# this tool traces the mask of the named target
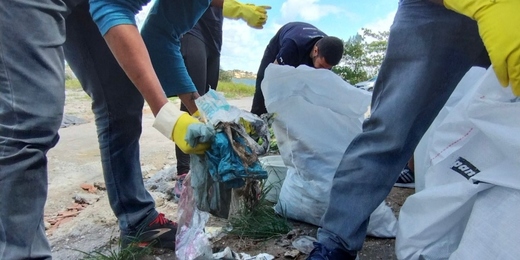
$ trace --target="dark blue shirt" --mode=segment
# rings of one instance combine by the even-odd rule
[[[300,22],[291,22],[282,27],[271,41],[268,47],[273,49],[276,54],[276,61],[281,65],[288,65],[296,67],[303,64],[313,67],[312,59],[310,58],[310,54],[316,42],[327,35],[311,24]]]

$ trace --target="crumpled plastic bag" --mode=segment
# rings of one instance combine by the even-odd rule
[[[177,259],[190,260],[199,259],[201,260],[212,259],[212,247],[208,237],[205,233],[204,230],[205,225],[209,218],[209,213],[198,210],[195,206],[195,202],[191,185],[191,173],[189,173],[183,181],[183,185],[184,185],[178,207],[178,227],[176,237],[176,248],[175,252]]]

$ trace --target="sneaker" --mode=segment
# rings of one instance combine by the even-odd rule
[[[314,248],[310,253],[307,259],[308,260],[353,260],[357,259],[357,254],[353,256],[347,252],[339,249],[336,249],[330,250],[324,246],[320,243],[316,242],[313,243],[314,247]]]
[[[394,183],[394,187],[411,188],[415,188],[415,181],[414,172],[406,165],[401,172],[395,184]]]
[[[147,225],[143,227],[138,231],[125,234],[121,231],[121,248],[126,248],[130,246],[141,247],[147,247],[149,246],[157,248],[165,248],[175,250],[175,240],[177,229],[177,223],[174,222],[166,218],[163,213],[159,213],[159,215],[151,222]]]
[[[183,182],[187,174],[186,173],[184,174],[178,175],[176,183],[173,191],[174,195],[174,198],[173,198],[175,202],[178,202],[180,199],[183,187]]]

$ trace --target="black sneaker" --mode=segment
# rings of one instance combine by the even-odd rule
[[[414,172],[406,165],[401,172],[395,184],[394,183],[394,187],[411,188],[415,188],[415,181]]]
[[[339,249],[330,250],[328,249],[320,243],[316,242],[313,243],[314,247],[314,248],[310,253],[307,259],[308,260],[354,260],[357,258],[357,254],[353,256],[347,252]]]
[[[139,230],[135,232],[130,232],[125,234],[121,231],[121,247],[122,249],[126,248],[130,246],[139,247],[147,247],[164,248],[168,249],[175,250],[175,240],[177,229],[177,223],[174,222],[166,218],[163,213],[159,213],[159,215],[151,222],[147,225],[143,227]]]

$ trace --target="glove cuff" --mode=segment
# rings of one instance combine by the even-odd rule
[[[235,0],[224,0],[223,7],[223,16],[227,18],[236,19],[242,18],[241,9],[243,4]]]
[[[495,3],[494,1],[486,0],[444,0],[443,3],[446,8],[469,17],[473,19],[475,19],[475,14],[480,11],[480,10],[489,6]]]
[[[161,133],[169,139],[172,140],[173,130],[175,125],[180,117],[187,112],[182,111],[172,103],[168,102],[162,107],[157,115],[153,124],[153,127],[157,129]]]

